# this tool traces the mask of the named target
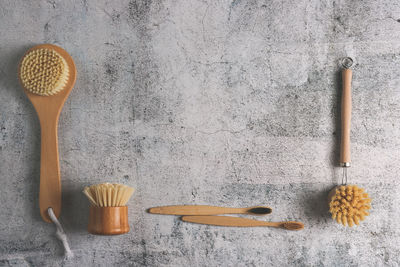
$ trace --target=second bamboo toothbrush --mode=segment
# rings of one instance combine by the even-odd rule
[[[269,227],[282,228],[288,230],[300,230],[304,228],[304,224],[300,222],[293,221],[275,222],[271,222],[261,221],[250,219],[237,217],[223,216],[181,216],[182,221],[201,224],[212,225],[217,226],[240,227]]]

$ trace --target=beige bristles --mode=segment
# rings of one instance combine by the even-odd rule
[[[62,56],[52,49],[41,48],[41,49],[32,50],[24,56],[20,66],[20,79],[24,88],[32,93],[38,94],[44,96],[48,96],[56,94],[64,89],[69,77],[69,71],[67,63]]]
[[[84,188],[83,192],[88,198],[91,204],[95,206],[102,207],[114,207],[125,206],[134,192],[134,188],[122,184],[118,184],[102,183],[104,184],[99,184]]]
[[[304,224],[300,222],[292,221],[287,221],[289,222],[284,222],[280,225],[284,228],[290,230],[299,230],[304,229]]]
[[[334,195],[331,198],[329,205],[330,211],[334,220],[335,218],[337,222],[344,225],[353,226],[354,224],[358,225],[360,221],[364,220],[369,214],[368,210],[372,207],[370,206],[371,200],[368,195],[363,189],[358,187],[354,185],[348,185],[346,186],[341,186],[335,189]]]

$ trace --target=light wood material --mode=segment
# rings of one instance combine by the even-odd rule
[[[249,219],[237,217],[221,216],[183,216],[181,219],[186,222],[202,224],[219,226],[242,227],[271,227],[284,228],[290,230],[299,230],[304,228],[303,224],[299,222],[290,222],[292,221],[284,222],[268,222]]]
[[[51,221],[47,214],[47,210],[50,206],[58,218],[61,210],[61,187],[59,161],[57,131],[57,126],[60,113],[65,102],[76,81],[76,67],[70,55],[64,50],[57,46],[49,44],[44,44],[33,47],[27,53],[35,49],[39,49],[43,48],[52,49],[59,53],[66,60],[69,70],[69,78],[63,90],[55,95],[51,96],[41,96],[30,92],[24,88],[25,93],[30,100],[38,115],[41,128],[41,155],[40,178],[40,184],[39,203],[41,216],[45,221],[50,223]]]
[[[116,207],[101,207],[91,206],[90,209],[88,228],[88,231],[93,234],[104,235],[115,235],[127,233],[130,230],[128,220],[128,206]]]
[[[230,208],[213,206],[203,205],[178,205],[174,206],[166,206],[150,208],[147,212],[155,214],[176,215],[207,215],[230,214],[244,214],[259,215],[263,215],[271,213],[272,209],[268,207],[261,207],[261,206],[242,208]],[[256,212],[258,208],[267,210],[262,213]]]
[[[342,71],[343,89],[342,93],[341,110],[341,142],[340,157],[340,161],[341,165],[347,163],[351,164],[350,141],[351,114],[352,110],[351,89],[352,73],[352,69],[345,69]]]

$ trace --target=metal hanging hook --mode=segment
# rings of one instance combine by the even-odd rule
[[[350,57],[346,57],[342,59],[341,64],[343,68],[348,69],[352,67],[350,66],[352,66],[354,62],[352,58]]]
[[[343,168],[342,183],[342,185],[347,185],[348,181],[348,171],[347,169],[349,168]]]

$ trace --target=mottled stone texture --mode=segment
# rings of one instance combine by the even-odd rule
[[[1,266],[352,266],[398,266],[400,250],[400,196],[398,183],[400,170],[400,2],[392,0],[303,0],[155,1],[26,1],[6,0],[0,2],[0,262]],[[37,115],[17,82],[17,64],[26,49],[38,43],[52,43],[64,47],[74,58],[78,71],[77,83],[65,105],[59,121],[59,143],[63,196],[62,220],[76,258],[63,262],[61,243],[54,237],[55,227],[41,220],[38,207],[40,131]],[[326,201],[327,193],[341,178],[338,166],[340,76],[338,60],[347,55],[354,58],[352,146],[353,166],[350,171],[350,181],[366,188],[374,200],[372,213],[360,227],[343,228],[329,218]],[[176,217],[146,214],[146,208],[167,204],[207,204],[233,206],[270,205],[274,210],[265,220],[301,220],[307,228],[300,232],[263,228],[242,229],[213,227],[183,223]],[[94,236],[87,233],[88,203],[81,191],[84,186],[105,181],[123,183],[138,188],[129,205],[131,230],[129,234],[114,237]]]

